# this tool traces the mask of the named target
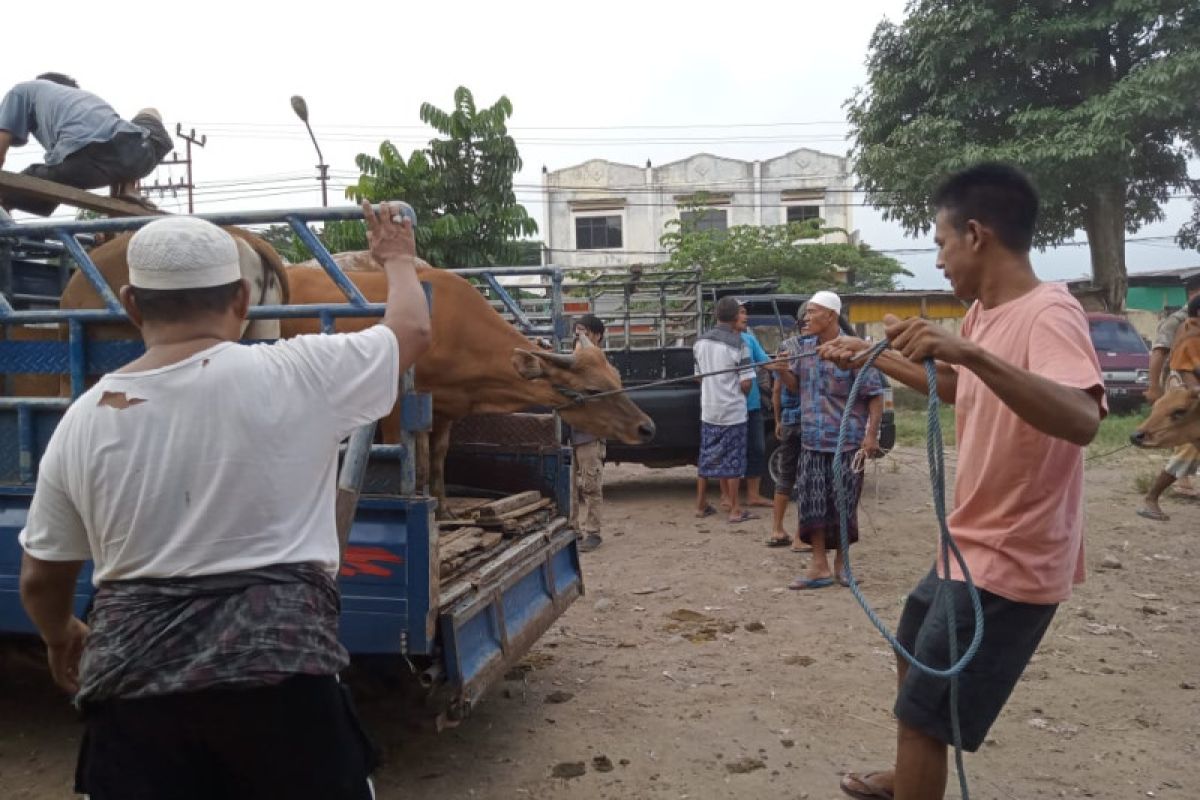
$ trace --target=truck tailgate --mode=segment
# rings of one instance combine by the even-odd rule
[[[575,533],[560,517],[543,530],[526,536],[474,573],[442,589],[439,623],[447,678],[468,708],[486,689],[520,658],[584,590]]]

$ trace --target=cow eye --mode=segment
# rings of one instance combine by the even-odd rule
[[[1179,409],[1171,412],[1170,417],[1174,422],[1184,417],[1186,413],[1186,409]]]

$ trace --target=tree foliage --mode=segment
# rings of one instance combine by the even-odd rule
[[[782,292],[806,292],[829,288],[837,282],[839,272],[845,272],[847,284],[838,288],[844,291],[890,290],[895,288],[895,278],[900,275],[911,275],[896,260],[874,251],[864,244],[828,244],[818,241],[825,234],[845,232],[838,229],[821,227],[821,220],[770,226],[738,225],[725,230],[699,229],[694,223],[672,220],[667,223],[668,230],[659,241],[670,254],[669,267],[681,269],[699,267],[705,280],[762,279],[778,279]]]
[[[927,199],[945,174],[983,160],[1001,160],[1020,165],[1034,177],[1043,200],[1037,243],[1044,246],[1064,241],[1080,229],[1087,231],[1095,284],[1104,289],[1111,308],[1122,308],[1125,294],[1124,235],[1162,217],[1162,207],[1172,190],[1187,185],[1187,163],[1200,143],[1200,109],[1194,88],[1200,84],[1200,4],[1192,0],[1000,0],[910,0],[903,23],[881,22],[871,39],[867,83],[847,104],[857,170],[870,202],[912,233],[928,231],[933,218]]]
[[[442,136],[405,158],[389,140],[381,144],[378,155],[360,154],[355,161],[362,174],[356,184],[347,189],[347,196],[357,201],[404,200],[414,207],[419,221],[416,231],[418,253],[431,264],[449,267],[473,267],[512,263],[522,255],[516,241],[537,232],[537,225],[515,198],[512,179],[522,164],[516,144],[506,128],[514,107],[504,95],[488,108],[477,108],[471,91],[461,86],[454,92],[454,107],[448,112],[426,102],[420,108],[420,117]]]

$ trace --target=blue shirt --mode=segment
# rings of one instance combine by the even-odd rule
[[[742,331],[741,336],[749,349],[751,363],[756,365],[771,360],[769,356],[753,334],[748,331]],[[755,367],[755,377],[752,381],[750,390],[746,397],[748,411],[761,410],[762,406],[760,389],[757,378],[757,367]]]
[[[836,443],[843,413],[853,384],[860,370],[845,370],[817,356],[818,339],[814,335],[799,338],[798,353],[792,363],[792,372],[799,378],[801,442],[802,448],[822,452],[837,452]],[[860,447],[865,437],[869,398],[883,394],[883,385],[879,372],[871,367],[865,375],[850,416],[844,450],[854,450]]]
[[[45,80],[35,80],[16,84],[0,102],[0,129],[11,133],[14,146],[24,146],[31,134],[46,150],[45,160],[46,164],[58,164],[73,153],[90,144],[109,141],[121,133],[148,134],[140,127],[122,119],[106,102],[91,93]]]
[[[780,423],[785,426],[795,426],[799,424],[800,414],[800,394],[790,391],[785,384],[781,387],[780,406]],[[789,338],[782,343],[781,349],[790,356],[798,355],[801,350],[800,342],[802,337],[795,336]]]

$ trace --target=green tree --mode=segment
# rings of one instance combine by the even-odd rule
[[[844,272],[847,282],[842,291],[894,290],[897,275],[911,275],[896,260],[874,251],[864,244],[828,244],[818,241],[825,234],[846,232],[839,229],[822,227],[820,220],[769,226],[740,225],[723,230],[697,229],[696,224],[673,220],[667,223],[668,230],[661,238],[661,244],[670,254],[669,267],[681,269],[699,267],[705,280],[759,279],[779,279],[781,292],[804,292],[827,288],[835,283],[839,272]]]
[[[510,100],[502,95],[491,107],[477,109],[472,93],[463,86],[454,91],[454,108],[447,112],[429,103],[422,104],[419,117],[442,135],[405,159],[389,140],[381,144],[378,157],[361,153],[355,161],[362,174],[357,183],[347,190],[347,196],[357,201],[404,200],[414,207],[419,221],[416,234],[419,255],[432,264],[449,267],[473,267],[514,263],[522,254],[516,240],[537,233],[537,224],[516,200],[512,177],[523,166],[515,142],[506,129],[513,109]]]
[[[880,22],[871,39],[867,83],[847,104],[857,170],[869,201],[912,233],[928,231],[933,219],[928,197],[944,174],[983,160],[1002,160],[1020,165],[1034,177],[1043,199],[1037,245],[1060,243],[1081,229],[1087,232],[1094,281],[1115,311],[1123,308],[1126,286],[1124,235],[1162,217],[1162,205],[1173,189],[1187,185],[1187,163],[1200,141],[1200,111],[1195,88],[1200,82],[1200,4],[1193,0],[960,0],[910,0],[903,23]]]

